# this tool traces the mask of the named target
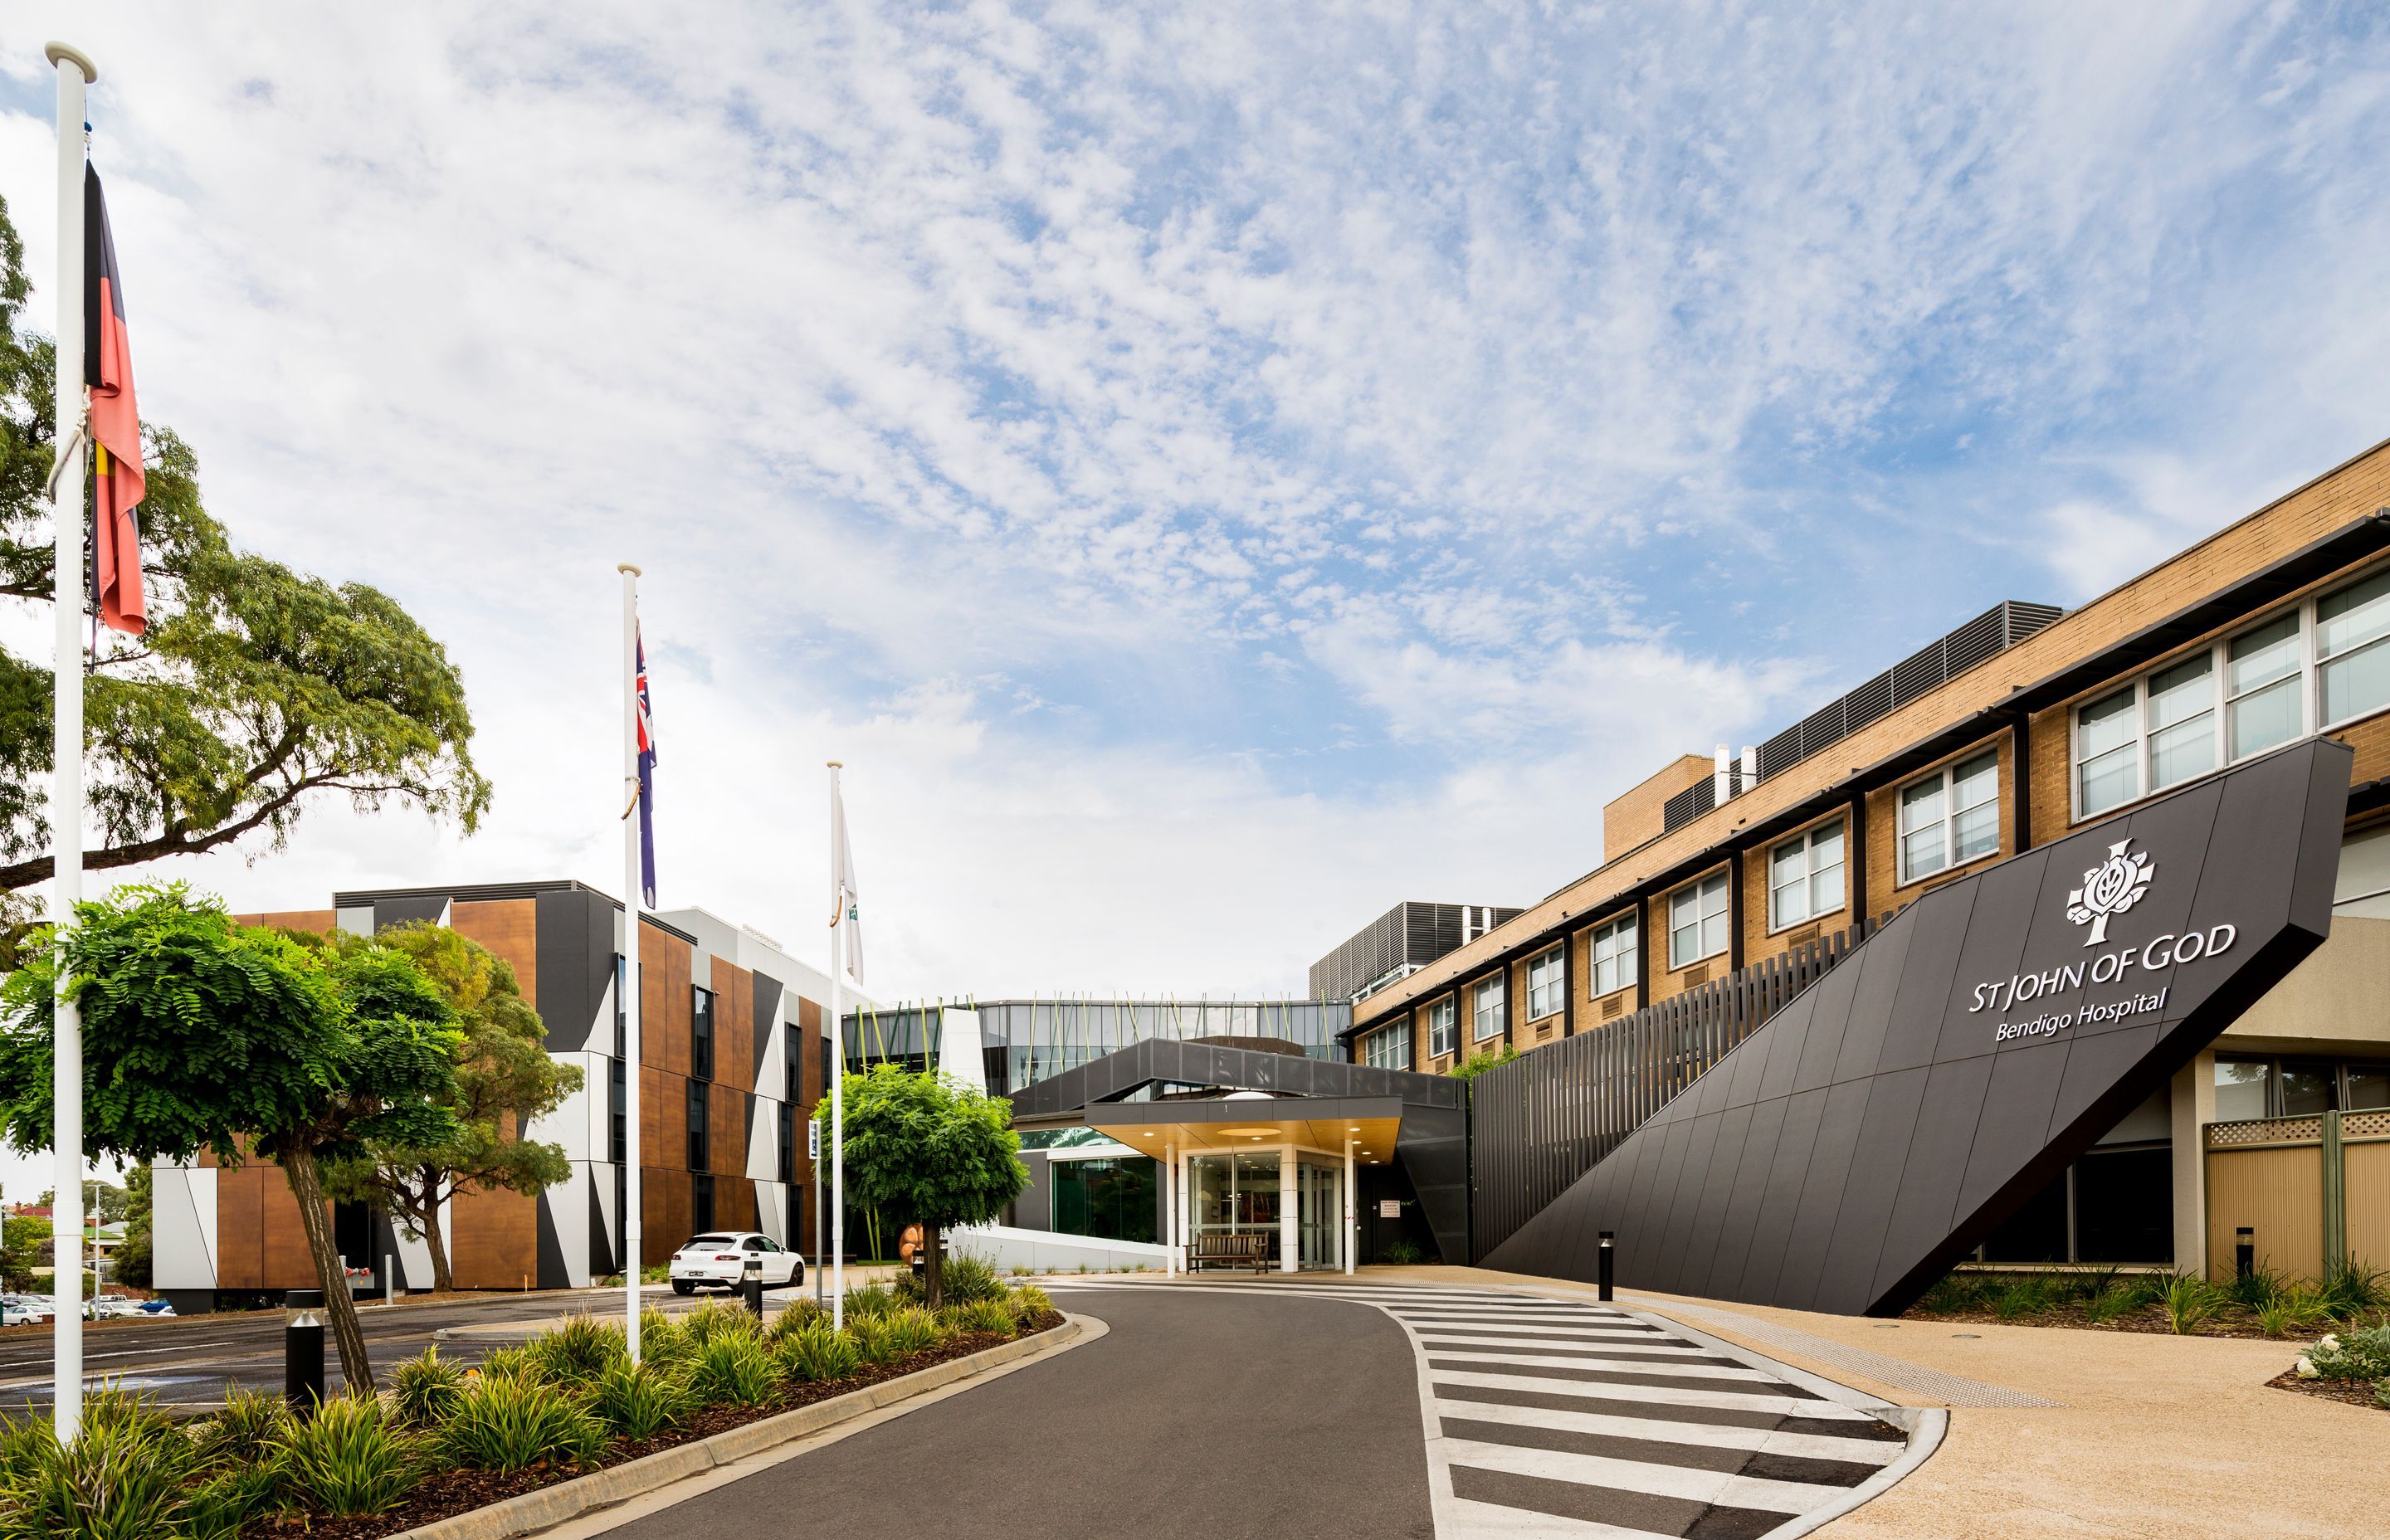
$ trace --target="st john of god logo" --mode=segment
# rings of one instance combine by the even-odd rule
[[[2067,917],[2073,924],[2091,926],[2085,948],[2104,943],[2109,918],[2130,910],[2146,892],[2155,874],[2154,863],[2146,852],[2128,853],[2129,839],[2113,844],[2105,860],[2084,874],[2082,886],[2069,892]]]

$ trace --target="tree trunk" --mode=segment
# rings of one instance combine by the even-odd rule
[[[431,1261],[433,1291],[438,1294],[452,1291],[455,1286],[449,1260],[440,1225],[440,1205],[438,1197],[439,1174],[435,1168],[424,1169],[425,1191],[430,1195],[425,1206],[426,1213],[422,1226]]]
[[[922,1242],[926,1255],[924,1269],[925,1296],[928,1308],[934,1313],[943,1306],[942,1247],[941,1231],[937,1225],[924,1222],[922,1226]]]
[[[374,1388],[373,1376],[354,1303],[342,1273],[319,1173],[312,1149],[288,1149],[277,1158],[299,1206],[302,1225],[325,1297],[343,1374],[352,1393],[370,1393]]]

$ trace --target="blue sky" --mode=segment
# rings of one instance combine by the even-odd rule
[[[337,887],[569,874],[612,886],[612,563],[642,561],[664,761],[665,902],[702,904],[817,951],[822,760],[845,759],[881,993],[1294,991],[1306,963],[1397,898],[1527,903],[1598,864],[1600,804],[1678,752],[1754,741],[2002,597],[2075,603],[2390,434],[2384,294],[2390,293],[2390,38],[2363,6],[1206,5],[410,6],[403,14],[19,6],[0,30],[0,187],[48,275],[45,35],[71,35],[102,63],[93,108],[130,295],[145,407],[196,443],[212,507],[241,539],[322,572],[384,585],[432,625],[465,668],[499,806],[472,841],[328,809],[283,853],[178,866],[250,905],[294,907]]]

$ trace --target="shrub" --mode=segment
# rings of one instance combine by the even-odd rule
[[[776,1346],[776,1359],[790,1379],[809,1382],[843,1380],[855,1374],[863,1362],[860,1350],[853,1335],[831,1328],[827,1321],[817,1320],[803,1325],[785,1336]]]
[[[384,1414],[380,1402],[368,1396],[341,1396],[319,1405],[310,1418],[287,1422],[276,1458],[276,1472],[287,1491],[334,1516],[375,1515],[392,1506],[418,1478],[420,1464],[418,1442]]]
[[[2390,1305],[2390,1273],[2369,1267],[2360,1261],[2350,1258],[2328,1270],[2319,1291],[2330,1315],[2351,1320],[2364,1311]]]
[[[440,1356],[436,1343],[418,1355],[402,1362],[392,1372],[391,1392],[400,1421],[418,1430],[432,1428],[453,1406],[462,1392],[466,1376],[456,1364]]]
[[[1991,1297],[1990,1305],[1995,1315],[2004,1322],[2042,1312],[2052,1304],[2053,1289],[2049,1282],[2037,1276],[2011,1280]]]
[[[2217,1307],[2218,1296],[2214,1287],[2194,1274],[2182,1273],[2168,1279],[2157,1296],[2166,1314],[2170,1330],[2178,1334],[2187,1333],[2212,1316]]]
[[[165,1439],[142,1419],[89,1420],[71,1446],[59,1447],[45,1422],[29,1425],[34,1431],[11,1449],[12,1463],[19,1464],[0,1502],[0,1532],[16,1540],[145,1540],[181,1533],[189,1506],[181,1482],[190,1457],[190,1444],[168,1425]]]
[[[993,1267],[983,1260],[969,1252],[956,1252],[943,1258],[942,1289],[944,1304],[968,1304],[1002,1296],[1006,1287]],[[924,1284],[908,1275],[899,1279],[894,1291],[896,1297],[909,1303],[921,1303],[926,1292]]]
[[[439,1452],[454,1464],[505,1472],[541,1464],[578,1467],[595,1464],[606,1444],[605,1429],[586,1408],[556,1388],[519,1375],[486,1375],[472,1380],[439,1426],[436,1436]]]
[[[238,1540],[245,1528],[280,1503],[281,1479],[272,1461],[226,1465],[214,1476],[189,1490],[183,1529],[176,1532],[179,1540]]]
[[[678,1321],[651,1307],[642,1311],[640,1321],[642,1361],[665,1362],[685,1359],[694,1350],[695,1342]]]
[[[522,1380],[536,1383],[546,1382],[546,1365],[532,1350],[529,1342],[494,1349],[483,1356],[469,1374],[469,1379],[504,1378]]]
[[[902,1303],[889,1288],[876,1283],[849,1290],[845,1298],[844,1314],[848,1318],[882,1316],[900,1307]]]
[[[765,1342],[776,1345],[802,1328],[818,1320],[827,1319],[829,1313],[814,1300],[802,1298],[789,1302],[772,1319],[765,1333]]]
[[[2149,1302],[2145,1290],[2134,1285],[2115,1283],[2084,1302],[2084,1314],[2091,1324],[2103,1324],[2139,1308]]]
[[[2282,1293],[2290,1285],[2284,1275],[2268,1265],[2262,1264],[2253,1266],[2249,1274],[2242,1276],[2236,1271],[2230,1280],[2217,1285],[2219,1301],[2255,1311]]]
[[[614,1359],[600,1370],[592,1390],[588,1409],[613,1437],[630,1441],[642,1441],[677,1426],[696,1402],[685,1380],[671,1367],[649,1360],[634,1366],[626,1356]]]
[[[577,1385],[592,1382],[611,1362],[627,1357],[626,1338],[623,1327],[585,1315],[571,1317],[558,1327],[533,1339],[528,1345],[529,1356],[540,1366],[543,1378],[552,1384]]]
[[[1017,1333],[1021,1322],[1009,1302],[1002,1299],[984,1299],[967,1303],[948,1306],[939,1313],[939,1323],[949,1331],[960,1333],[992,1333],[1009,1337]]]
[[[196,1454],[202,1464],[228,1467],[262,1463],[281,1442],[289,1418],[288,1404],[281,1396],[228,1386],[224,1408],[191,1431]]]
[[[1397,1240],[1381,1249],[1377,1259],[1381,1264],[1398,1265],[1412,1265],[1420,1264],[1423,1259],[1423,1253],[1415,1246],[1407,1241]]]
[[[2294,1286],[2281,1290],[2263,1300],[2255,1309],[2255,1323],[2263,1335],[2278,1339],[2291,1336],[2329,1318],[2330,1312],[2321,1298],[2312,1290]]]
[[[778,1372],[771,1353],[756,1335],[722,1334],[702,1344],[688,1363],[688,1388],[700,1405],[729,1405],[751,1407],[765,1405],[777,1398]]]
[[[1918,1308],[1929,1314],[1941,1315],[1954,1314],[1979,1306],[1984,1296],[1985,1287],[1982,1279],[1952,1273],[1945,1275],[1927,1290],[1918,1303]]]
[[[1032,1317],[1055,1309],[1051,1297],[1040,1287],[1035,1285],[1020,1285],[1012,1290],[1011,1303],[1016,1312],[1025,1321]]]
[[[2306,1378],[2374,1380],[2390,1376],[2390,1324],[2323,1336],[2297,1363],[2300,1375]]]
[[[722,1302],[710,1302],[685,1314],[681,1318],[681,1328],[692,1347],[700,1349],[726,1338],[752,1339],[760,1335],[760,1322],[742,1304]]]

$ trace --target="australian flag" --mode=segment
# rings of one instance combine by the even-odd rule
[[[641,863],[641,882],[644,905],[651,910],[657,903],[652,811],[652,779],[657,758],[642,635],[636,641],[637,766],[638,788],[636,797]]]

